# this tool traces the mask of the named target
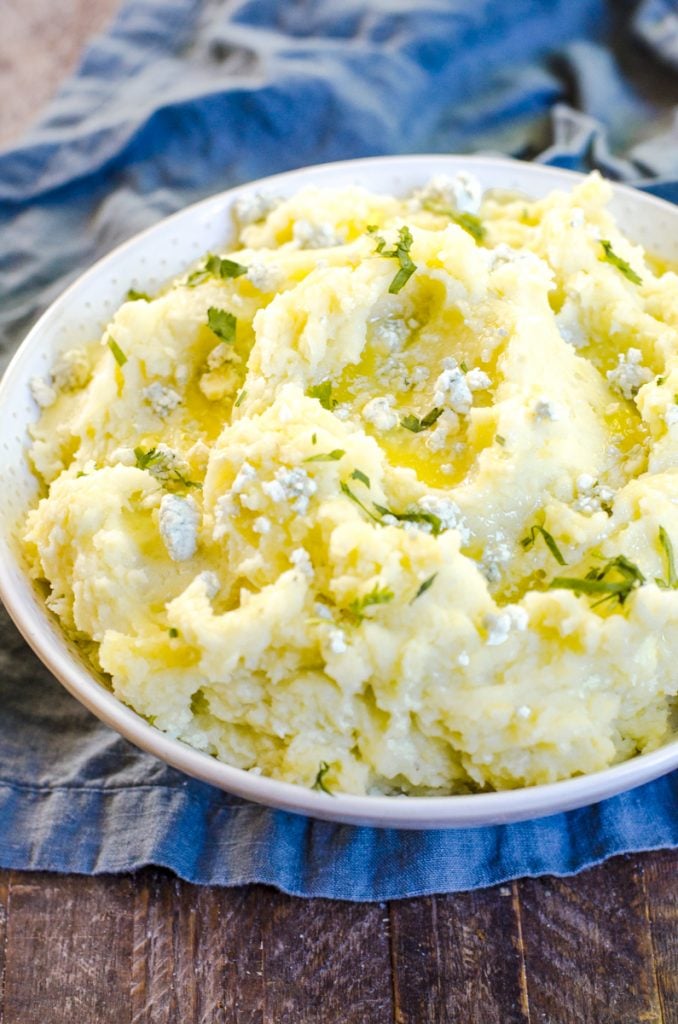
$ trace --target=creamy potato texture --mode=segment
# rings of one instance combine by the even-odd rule
[[[88,644],[116,694],[160,729],[241,768],[332,791],[430,794],[538,784],[596,770],[661,744],[668,735],[678,656],[678,593],[672,546],[678,546],[678,280],[622,235],[608,211],[609,187],[594,175],[572,191],[534,202],[487,193],[464,176],[435,180],[403,200],[352,188],[304,190],[286,201],[254,193],[235,205],[235,241],[154,297],[133,295],[117,312],[99,344],[66,353],[33,390],[43,412],[33,431],[31,458],[45,494],[28,516],[24,543],[35,577],[49,583],[48,603],[69,633]]]

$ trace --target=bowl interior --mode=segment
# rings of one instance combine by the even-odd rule
[[[0,387],[0,524],[0,595],[27,640],[63,684],[97,715],[140,746],[189,773],[249,799],[332,820],[395,827],[449,827],[513,821],[579,806],[649,780],[678,765],[678,740],[659,750],[590,776],[527,789],[469,796],[420,798],[355,797],[339,794],[331,800],[325,795],[235,769],[163,735],[113,697],[75,647],[65,639],[55,618],[46,610],[41,594],[28,580],[17,541],[17,528],[38,490],[26,458],[29,426],[40,413],[30,394],[29,380],[46,374],[59,351],[96,340],[130,288],[152,292],[210,250],[227,246],[232,233],[229,208],[239,195],[257,189],[287,196],[308,184],[331,186],[358,184],[376,191],[404,194],[436,174],[453,174],[462,169],[475,173],[485,188],[497,187],[540,197],[556,188],[571,189],[582,176],[569,172],[513,161],[481,157],[418,156],[380,158],[326,165],[281,175],[220,194],[184,210],[133,238],[86,272],[47,311],[30,332],[7,371]],[[612,210],[627,235],[664,260],[678,263],[678,208],[625,187],[616,186]]]

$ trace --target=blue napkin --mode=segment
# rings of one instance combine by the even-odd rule
[[[272,0],[129,0],[107,32],[91,43],[74,78],[66,83],[38,126],[16,147],[0,155],[0,359],[6,360],[38,313],[87,265],[129,235],[195,199],[246,180],[306,164],[382,153],[495,151],[578,169],[595,167],[678,202],[678,128],[672,105],[678,100],[678,15],[672,0],[648,0],[636,6],[593,0],[445,0],[309,0],[283,3]],[[618,853],[678,845],[677,774],[587,809],[511,826],[425,833],[362,829],[316,822],[245,803],[186,777],[136,749],[91,717],[41,667],[2,612],[0,635],[0,866],[90,873],[127,871],[149,863],[167,866],[191,881],[232,885],[262,881],[299,895],[374,900],[480,887],[524,875],[571,873]]]

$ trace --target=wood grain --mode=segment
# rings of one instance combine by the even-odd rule
[[[0,0],[0,127],[0,147],[7,146],[23,134],[55,93],[61,83],[75,67],[84,46],[94,33],[101,31],[121,5],[121,0]]]
[[[562,1024],[663,1024],[652,944],[639,858],[618,858],[574,878],[560,879],[523,880],[519,885],[530,1019],[537,1021],[555,1020]]]
[[[268,890],[263,901],[266,927],[263,937],[266,1007],[265,1024],[387,1024],[393,1020],[392,993],[388,930],[388,910],[385,905],[340,903],[326,900],[298,900]],[[259,900],[265,896],[260,889]]]
[[[2,1021],[3,1015],[2,1009],[4,1002],[4,997],[6,973],[5,954],[6,950],[7,920],[7,908],[9,881],[9,872],[0,872],[0,1021]]]
[[[262,886],[233,889],[193,886],[160,869],[147,869],[132,876],[97,878],[0,871],[0,1024],[227,1024],[531,1024],[678,1024],[678,855],[669,852],[618,858],[570,879],[541,878],[469,893],[399,901],[384,905],[296,899]]]
[[[79,1021],[95,1024],[118,1024],[129,1019],[129,953],[131,934],[130,896],[133,883],[129,878],[99,878],[21,873],[10,873],[7,909],[3,1022],[10,1024],[64,1024]]]
[[[360,905],[295,899],[258,885],[247,889],[204,888],[179,881],[159,872],[144,872],[135,896],[134,933],[132,964],[132,1021],[153,1024],[186,1024],[193,1021],[246,1024],[303,1024],[329,1021],[333,1024],[388,1024],[392,1019],[388,939],[384,921],[385,909],[375,905]]]
[[[652,941],[652,961],[660,1006],[665,1024],[678,1024],[678,857],[674,851],[664,851],[637,858],[643,882]]]
[[[522,994],[523,972],[518,924],[511,886],[500,886],[489,890],[399,902],[391,905],[396,1024],[450,1024],[457,1021],[464,1024],[524,1024],[528,1018]]]

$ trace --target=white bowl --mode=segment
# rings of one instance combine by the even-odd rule
[[[417,829],[497,824],[537,817],[589,804],[652,780],[678,766],[678,741],[600,772],[551,784],[502,792],[440,797],[333,796],[250,773],[221,762],[163,734],[115,698],[76,649],[64,638],[58,623],[27,576],[15,532],[38,489],[26,459],[27,428],[40,414],[27,387],[30,377],[45,375],[60,350],[97,339],[130,287],[151,292],[209,250],[225,245],[232,231],[229,210],[235,198],[258,187],[286,196],[311,183],[326,186],[359,184],[376,191],[404,194],[436,174],[452,174],[464,169],[476,175],[483,186],[517,190],[538,198],[555,188],[572,189],[582,175],[531,164],[485,157],[408,156],[367,159],[324,165],[279,175],[224,192],[175,214],[114,250],[77,280],[39,319],[14,357],[0,385],[0,480],[0,597],[29,644],[62,684],[89,710],[136,745],[185,772],[246,799],[319,818],[363,825]],[[626,187],[614,185],[613,210],[625,233],[661,257],[678,263],[678,208]]]

